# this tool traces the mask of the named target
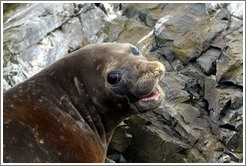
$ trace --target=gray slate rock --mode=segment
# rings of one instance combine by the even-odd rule
[[[224,20],[224,18],[228,18],[228,14],[224,11],[219,11],[214,15],[210,15],[207,11],[206,4],[168,4],[163,11],[165,15],[171,15],[169,21],[163,25],[164,29],[160,34],[156,35],[156,39],[159,47],[164,47],[163,52],[164,56],[175,56],[187,64],[191,60],[200,56],[200,55],[204,49],[208,48],[211,41],[214,38],[221,32],[228,27],[230,20]],[[169,51],[165,51],[165,46],[168,46]]]
[[[214,74],[216,74],[216,61],[220,55],[221,54],[221,50],[219,49],[213,48],[211,48],[204,53],[198,58],[197,57],[197,62],[201,68],[203,72],[209,75]]]
[[[107,16],[112,14],[104,7],[108,5],[99,4],[77,3],[75,4],[41,4],[37,5],[33,4],[8,5],[4,7],[4,46],[3,50],[4,58],[3,82],[5,90],[24,80],[39,71],[44,67],[68,53],[88,44],[108,41],[113,42],[129,42],[136,45],[148,60],[157,60],[166,65],[167,72],[161,84],[166,94],[166,100],[160,108],[150,113],[133,117],[126,121],[130,128],[124,125],[117,129],[110,145],[109,152],[112,152],[108,157],[118,162],[236,162],[242,162],[243,155],[242,151],[243,119],[243,72],[242,68],[243,60],[243,23],[242,19],[228,14],[228,4],[218,4],[213,8],[208,4],[119,4],[113,5],[117,18],[113,20]],[[124,16],[119,15],[123,12]]]

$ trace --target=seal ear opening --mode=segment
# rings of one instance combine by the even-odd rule
[[[140,56],[140,52],[139,51],[135,46],[131,46],[130,49],[131,53],[136,56]]]

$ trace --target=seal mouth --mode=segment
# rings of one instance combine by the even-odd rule
[[[155,87],[152,91],[147,97],[140,99],[142,101],[146,102],[147,101],[151,101],[156,102],[160,96],[162,92],[162,89],[159,89]]]
[[[159,85],[156,85],[153,89],[150,94],[149,94],[145,97],[140,99],[136,102],[135,103],[136,107],[137,107],[139,112],[141,113],[145,112],[150,111],[160,106],[163,102],[165,98],[165,94]]]

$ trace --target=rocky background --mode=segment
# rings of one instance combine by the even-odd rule
[[[243,9],[243,4],[221,4],[217,3],[209,4],[164,4],[124,4],[119,4],[52,3],[32,4],[4,4],[3,9],[3,91],[21,82],[39,71],[54,61],[73,51],[91,43],[112,42],[128,42],[137,46],[148,60],[158,60],[166,66],[167,73],[161,83],[166,95],[166,100],[159,109],[142,115],[132,116],[119,125],[111,142],[108,152],[108,161],[121,162],[198,163],[197,162],[232,163],[238,163],[243,161]]]

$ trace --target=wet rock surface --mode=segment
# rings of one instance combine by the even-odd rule
[[[240,12],[242,4],[185,4],[109,4],[61,3],[35,4],[4,4],[3,29],[3,91],[25,80],[56,60],[73,51],[91,43],[112,42],[128,42],[136,45],[148,60],[158,60],[166,66],[167,73],[161,82],[161,86],[166,94],[166,101],[156,110],[145,114],[133,116],[126,120],[117,128],[109,147],[107,162],[140,162],[193,163],[200,162],[227,163],[242,162],[243,158],[243,17]]]

